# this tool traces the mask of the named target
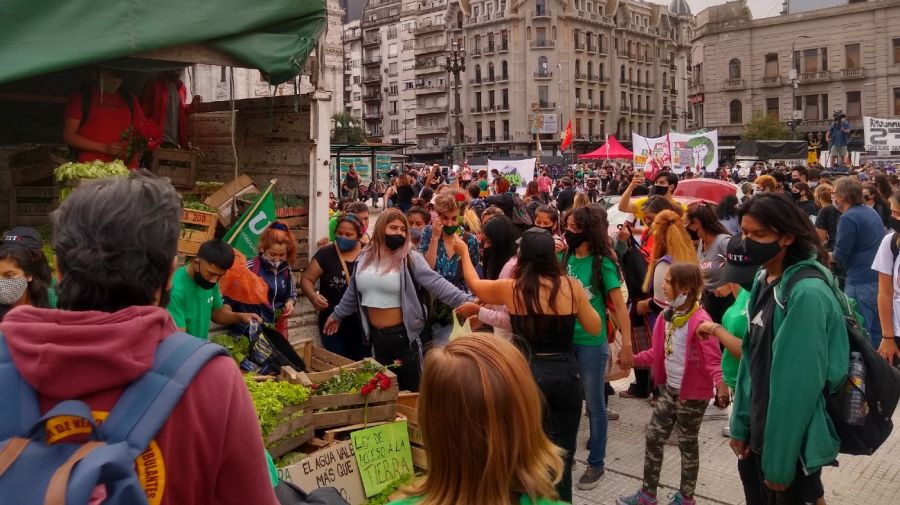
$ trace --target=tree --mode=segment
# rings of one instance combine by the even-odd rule
[[[360,119],[352,117],[349,112],[344,111],[333,114],[332,118],[334,126],[331,142],[337,144],[364,144],[366,139],[366,134]]]
[[[787,127],[776,118],[764,111],[758,110],[753,113],[751,121],[747,126],[742,136],[743,140],[786,140],[792,138],[791,134]]]

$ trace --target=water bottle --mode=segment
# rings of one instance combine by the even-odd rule
[[[844,406],[844,421],[849,424],[859,426],[864,425],[866,416],[868,412],[868,406],[865,399],[865,370],[862,358],[860,352],[851,352],[847,388],[848,388]]]

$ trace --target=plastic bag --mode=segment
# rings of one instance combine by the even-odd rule
[[[464,318],[464,322],[460,324],[458,316],[454,313],[452,316],[453,327],[449,337],[449,341],[452,341],[461,336],[471,335],[472,333],[471,325],[469,319],[470,318]]]
[[[617,360],[622,347],[622,336],[617,332],[616,337],[609,345],[610,353],[609,358],[609,362],[607,367],[606,380],[608,382],[619,380],[629,376],[630,374],[630,370],[622,367],[620,363]]]
[[[222,295],[232,300],[249,305],[268,304],[268,287],[263,279],[247,268],[247,259],[235,248],[235,259],[233,265],[219,281],[219,287]]]

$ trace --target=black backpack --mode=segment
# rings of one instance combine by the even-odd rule
[[[834,283],[815,267],[804,268],[793,274],[787,283],[783,295],[781,306],[786,307],[793,286],[802,279],[813,278],[821,279],[829,286],[841,305],[847,330],[850,352],[858,352],[862,357],[865,369],[865,395],[868,411],[863,425],[851,425],[843,421],[843,406],[846,402],[849,388],[854,387],[848,378],[846,384],[836,393],[832,395],[825,391],[827,411],[841,439],[840,452],[844,454],[857,455],[871,455],[880,447],[891,434],[893,427],[891,418],[900,398],[900,371],[894,367],[871,346],[871,340],[866,330],[859,325],[849,300],[842,292],[835,290]]]

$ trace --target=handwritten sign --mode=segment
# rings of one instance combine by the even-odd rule
[[[345,500],[352,505],[358,505],[365,502],[367,496],[364,490],[359,467],[354,456],[354,451],[352,441],[348,440],[330,446],[314,453],[298,463],[277,470],[279,479],[295,484],[306,492],[310,492],[321,487],[333,487],[337,489]]]
[[[359,467],[366,496],[372,496],[380,492],[402,477],[414,474],[407,422],[399,421],[352,432],[351,434],[356,460]]]

